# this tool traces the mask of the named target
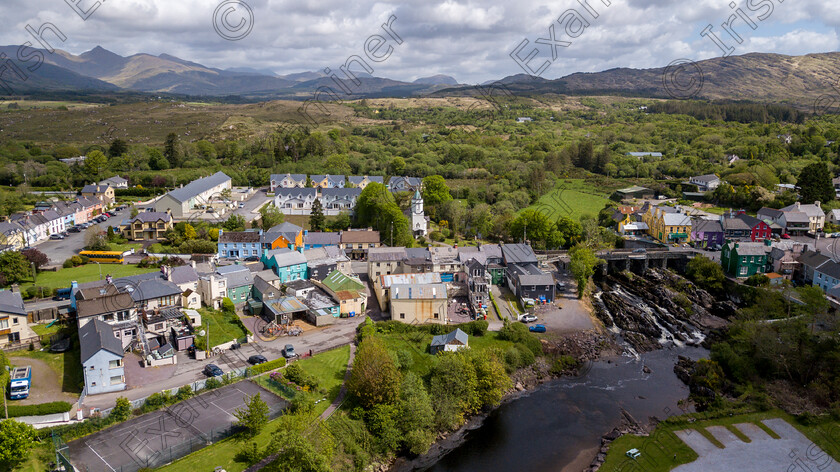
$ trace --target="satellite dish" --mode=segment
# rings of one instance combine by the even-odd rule
[[[205,334],[205,330],[202,329],[198,334],[201,336],[205,336],[206,332]]]

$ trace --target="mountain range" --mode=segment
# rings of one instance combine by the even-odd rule
[[[833,84],[840,75],[840,52],[831,52],[799,56],[759,53],[709,59],[686,65],[682,69],[665,67],[644,69],[618,68],[592,73],[575,73],[556,79],[535,78],[525,74],[508,76],[492,83],[501,84],[513,95],[554,94],[619,94],[636,96],[685,98],[689,97],[786,103],[809,108],[820,95],[834,94]],[[4,83],[17,94],[40,92],[114,92],[125,91],[196,96],[238,96],[252,100],[305,98],[323,86],[341,95],[343,89],[322,72],[303,72],[280,75],[271,70],[252,67],[217,69],[166,54],[154,55],[142,53],[124,57],[98,46],[78,56],[58,49],[53,53],[38,49],[45,62],[33,71],[34,61],[16,62],[27,78],[23,80],[11,73],[2,74],[1,90]],[[489,93],[481,88],[459,84],[453,77],[438,74],[408,82],[358,73],[359,82],[342,81],[355,97],[397,97],[427,95],[480,95]],[[0,46],[0,52],[11,58],[18,57],[18,46]],[[703,86],[692,90],[691,84]],[[35,53],[27,49],[28,58]]]

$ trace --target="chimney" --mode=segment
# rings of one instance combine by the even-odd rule
[[[194,269],[196,268],[196,261],[193,259],[191,259],[190,262],[191,267]]]
[[[821,204],[820,201],[815,201],[814,204],[817,208],[821,208]]]
[[[797,201],[795,204],[796,209],[799,210],[801,206],[800,202]]]

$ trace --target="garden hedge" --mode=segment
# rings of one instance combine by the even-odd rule
[[[279,368],[286,366],[286,359],[281,357],[277,359],[253,366],[249,368],[249,376],[257,375]]]

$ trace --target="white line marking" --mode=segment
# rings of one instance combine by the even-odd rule
[[[88,444],[86,444],[87,446],[100,460],[107,465],[112,472],[115,472],[115,470],[99,453]]]

